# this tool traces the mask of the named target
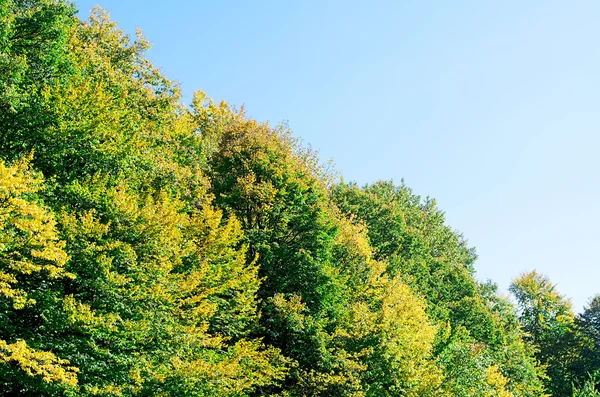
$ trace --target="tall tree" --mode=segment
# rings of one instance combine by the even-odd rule
[[[64,51],[71,68],[53,79],[41,80],[36,96],[26,98],[27,103],[40,102],[14,111],[21,119],[45,117],[44,125],[24,123],[13,129],[8,121],[1,126],[5,136],[0,145],[0,158],[16,158],[32,152],[31,165],[47,176],[28,183],[26,168],[3,168],[0,185],[7,184],[1,201],[3,239],[0,245],[3,311],[0,321],[0,379],[4,392],[14,395],[60,395],[64,390],[72,395],[131,396],[137,395],[242,396],[264,386],[276,385],[287,371],[287,361],[275,350],[251,335],[258,321],[256,293],[260,284],[255,264],[248,262],[239,222],[231,216],[225,221],[209,195],[207,180],[197,164],[190,164],[179,145],[195,133],[181,105],[177,90],[143,56],[148,44],[141,39],[132,44],[102,10],[96,10],[89,22],[65,25],[64,36],[49,36],[48,41]],[[10,2],[13,18],[32,17],[31,23],[55,23],[40,16],[40,2]],[[47,1],[47,6],[66,7],[62,2]],[[37,191],[30,185],[44,185]]]
[[[465,374],[465,380],[474,378],[450,366],[458,364],[460,360],[449,359],[466,346],[477,347],[478,355],[462,355],[464,359],[472,359],[471,368],[478,368],[484,363],[495,367],[507,380],[506,389],[518,396],[540,396],[542,387],[539,377],[541,370],[536,365],[531,352],[523,343],[522,336],[511,305],[497,296],[493,284],[480,284],[475,280],[473,265],[476,257],[473,249],[469,248],[464,238],[445,223],[444,214],[431,199],[423,200],[404,185],[397,186],[390,182],[381,181],[361,188],[354,184],[340,183],[331,188],[331,195],[342,213],[348,214],[357,223],[364,223],[374,251],[374,257],[387,263],[387,274],[402,279],[428,302],[427,310],[432,319],[437,322],[439,331],[436,341],[436,352],[447,358],[445,367],[448,379],[453,379],[459,374]],[[470,387],[456,389],[451,393],[467,393]],[[444,382],[448,387],[453,382]]]
[[[44,107],[43,91],[46,87],[63,83],[72,66],[69,58],[68,41],[72,26],[76,24],[75,9],[69,2],[50,0],[5,0],[0,3],[0,153],[6,160],[14,160],[28,153],[27,143],[32,137],[32,133],[39,133],[54,121],[51,116]]]
[[[536,357],[547,369],[548,377],[545,382],[548,390],[554,397],[570,396],[572,392],[573,375],[569,368],[576,359],[577,354],[574,344],[574,317],[570,302],[556,290],[556,285],[552,283],[548,277],[535,271],[523,274],[514,280],[509,289],[514,295],[518,305],[520,322],[526,334],[526,338],[536,349]]]
[[[575,317],[575,329],[578,352],[578,356],[573,364],[572,371],[579,384],[584,384],[587,389],[595,387],[598,379],[597,373],[600,373],[600,295],[595,295],[584,308],[584,311]],[[593,375],[591,379],[589,375]]]
[[[59,239],[53,214],[40,203],[38,194],[42,181],[37,173],[30,171],[27,161],[21,161],[9,166],[0,161],[0,314],[0,379],[3,393],[22,393],[29,396],[38,393],[53,393],[71,389],[77,384],[77,369],[63,356],[55,354],[58,349],[54,346],[48,346],[34,336],[36,328],[43,326],[43,316],[53,309],[54,297],[62,279],[71,279],[75,276],[64,267],[69,257],[65,251],[65,243]]]
[[[139,31],[133,41],[98,7],[87,22],[75,19],[73,5],[63,0],[7,0],[0,2],[0,307],[0,388],[6,395],[77,396],[346,396],[350,397],[433,396],[509,396],[537,397],[543,394],[530,347],[524,343],[512,305],[496,294],[494,286],[474,280],[474,252],[459,233],[449,227],[434,200],[419,198],[408,188],[383,181],[363,188],[333,181],[314,154],[302,147],[285,126],[274,127],[252,120],[224,103],[215,104],[199,91],[190,109],[182,105],[180,90],[144,57],[148,44]]]
[[[257,258],[260,276],[265,279],[258,294],[263,300],[262,336],[298,364],[281,392],[292,395],[351,396],[387,396],[402,391],[406,395],[427,395],[437,389],[440,377],[431,357],[434,332],[425,312],[423,303],[402,280],[385,275],[386,265],[374,259],[364,229],[348,221],[330,201],[328,190],[331,178],[322,170],[313,154],[303,149],[285,128],[275,128],[246,119],[243,112],[236,113],[225,104],[216,105],[198,92],[194,105],[194,117],[203,136],[203,143],[209,152],[207,162],[215,202],[229,214],[241,219],[250,260]]]

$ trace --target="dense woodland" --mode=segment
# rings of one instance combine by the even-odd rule
[[[596,384],[600,361],[600,297],[593,298],[582,314],[574,314],[569,302],[544,275],[534,272],[517,275],[511,287],[512,299],[497,294],[495,284],[475,279],[475,250],[449,225],[433,199],[417,197],[408,186],[383,181],[362,187],[348,183],[324,167],[312,152],[299,144],[287,127],[256,122],[226,103],[215,103],[198,90],[190,107],[183,104],[179,88],[145,58],[148,45],[142,36],[130,40],[102,9],[96,9],[88,21],[78,20],[72,4],[58,0],[0,0],[0,394],[8,396],[436,396],[479,397],[600,396]]]

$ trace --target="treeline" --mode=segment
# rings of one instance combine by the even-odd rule
[[[257,122],[223,102],[216,104],[198,91],[190,107],[182,105],[180,90],[144,57],[149,44],[140,35],[132,42],[100,8],[86,21],[79,21],[72,4],[59,0],[1,0],[0,5],[0,394],[9,396],[432,396],[484,397],[597,396],[594,373],[600,366],[600,298],[595,298],[583,314],[575,317],[568,303],[545,277],[534,272],[518,277],[511,287],[519,307],[497,294],[493,283],[479,283],[474,276],[475,251],[446,222],[434,200],[420,198],[405,186],[382,181],[362,188],[339,180],[324,169],[313,153],[300,146],[287,129]]]

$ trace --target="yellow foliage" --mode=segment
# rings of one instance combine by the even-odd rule
[[[442,374],[433,357],[433,345],[437,329],[430,321],[425,311],[425,303],[413,293],[409,286],[397,278],[390,279],[386,272],[386,264],[372,259],[372,251],[366,233],[366,228],[362,225],[340,217],[338,221],[338,231],[336,239],[336,259],[341,263],[350,283],[353,287],[349,310],[350,315],[346,323],[340,324],[335,336],[346,340],[345,346],[362,346],[356,353],[366,365],[362,375],[365,392],[369,395],[392,395],[400,391],[406,396],[423,396],[432,395],[442,381]]]
[[[229,395],[239,395],[248,390],[250,378],[253,387],[271,385],[274,381],[283,379],[287,372],[285,365],[287,361],[280,356],[277,350],[272,348],[264,349],[260,342],[255,340],[241,340],[230,347],[220,361],[216,362],[203,359],[184,361],[176,357],[171,360],[172,367],[166,368],[168,372],[163,375],[166,377],[182,377],[188,382],[194,382],[208,388],[213,387],[221,390]]]
[[[44,382],[56,382],[71,386],[77,385],[77,375],[78,369],[72,366],[68,366],[69,361],[60,359],[50,352],[38,351],[29,347],[23,339],[9,345],[5,340],[0,340],[0,363],[9,363],[14,362],[29,376],[41,376]]]
[[[486,381],[495,391],[494,395],[489,397],[514,397],[513,393],[506,390],[506,387],[508,383],[508,379],[503,376],[500,369],[497,365],[493,365],[487,368],[487,374]]]
[[[50,278],[75,277],[63,269],[68,257],[64,250],[64,242],[60,242],[55,227],[56,223],[53,216],[44,208],[35,202],[35,195],[42,181],[28,169],[28,159],[24,159],[11,166],[6,165],[0,161],[0,295],[11,299],[15,308],[21,308],[28,304],[36,303],[28,297],[27,291],[18,287],[20,276],[43,272]]]

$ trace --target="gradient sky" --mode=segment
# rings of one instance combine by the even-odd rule
[[[214,99],[245,107],[250,117],[275,124],[287,121],[296,134],[318,151],[323,161],[332,158],[347,180],[365,184],[381,179],[404,180],[418,195],[434,197],[447,216],[448,224],[462,232],[480,256],[475,266],[480,280],[493,279],[504,292],[513,277],[536,268],[558,285],[558,290],[573,300],[575,311],[580,311],[589,298],[600,291],[599,243],[600,237],[600,131],[600,2],[596,1],[372,1],[202,1],[108,0],[100,2],[127,33],[141,27],[153,47],[147,55],[169,77],[180,82],[187,104],[195,90],[201,89]],[[82,19],[98,1],[76,1]]]

